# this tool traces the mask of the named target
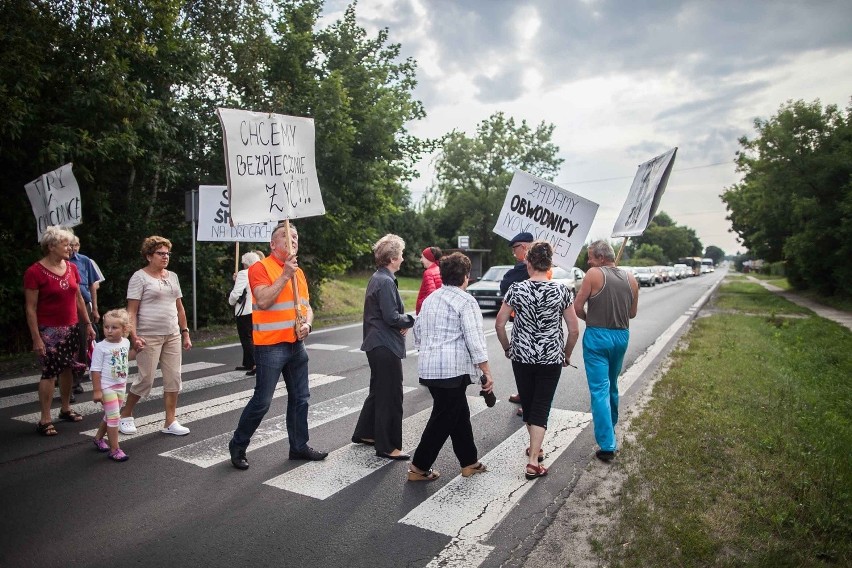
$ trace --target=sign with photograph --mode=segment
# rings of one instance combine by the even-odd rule
[[[676,147],[640,165],[623,208],[617,219],[613,230],[612,237],[628,237],[641,235],[655,215],[675,161]]]

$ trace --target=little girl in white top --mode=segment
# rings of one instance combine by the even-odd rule
[[[91,358],[90,373],[93,385],[93,402],[102,402],[105,414],[95,436],[94,444],[100,452],[108,452],[108,457],[114,461],[122,462],[130,458],[119,447],[119,435],[118,430],[120,409],[125,399],[125,389],[128,376],[129,360],[135,358],[136,352],[130,348],[130,343],[127,337],[129,330],[129,314],[124,308],[107,312],[103,317],[103,329],[105,338],[95,345]],[[103,439],[106,433],[109,444]]]

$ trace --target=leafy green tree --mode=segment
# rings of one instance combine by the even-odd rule
[[[733,227],[751,254],[768,262],[787,261],[788,280],[798,288],[812,288],[822,293],[852,296],[852,267],[848,261],[852,254],[852,105],[843,112],[833,105],[823,107],[818,100],[812,103],[788,101],[773,118],[755,120],[756,138],[740,138],[741,151],[737,155],[737,169],[742,175],[742,181],[726,189],[721,197],[726,204]]]
[[[518,125],[513,118],[507,118],[499,111],[479,124],[475,136],[471,137],[460,131],[453,131],[445,136],[441,153],[436,163],[436,183],[427,191],[426,208],[438,210],[436,230],[444,238],[454,240],[457,235],[470,235],[472,248],[492,250],[492,264],[513,262],[506,240],[492,232],[515,170],[519,169],[551,181],[564,160],[557,157],[559,149],[551,140],[555,125],[542,123],[532,129],[524,120]]]
[[[667,258],[662,248],[658,245],[643,243],[636,250],[632,258],[638,261],[636,265],[663,265],[667,263]]]
[[[719,265],[725,257],[724,251],[720,248],[714,245],[710,245],[705,249],[703,257],[713,259],[715,265]]]

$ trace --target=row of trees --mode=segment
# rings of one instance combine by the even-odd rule
[[[355,4],[339,20],[322,29],[317,24],[323,0],[221,0],[213,3],[176,0],[8,0],[0,4],[0,59],[0,169],[0,186],[6,201],[0,212],[1,263],[0,290],[9,301],[0,304],[0,324],[11,332],[0,338],[4,351],[30,348],[25,327],[21,275],[41,254],[35,243],[35,224],[23,186],[41,174],[71,161],[81,187],[83,223],[75,228],[83,243],[82,251],[97,260],[107,277],[99,293],[102,309],[123,305],[128,277],[142,264],[137,252],[144,237],[159,233],[174,242],[171,268],[178,273],[188,296],[191,282],[191,226],[184,221],[184,193],[201,185],[225,183],[222,136],[215,109],[225,107],[312,117],[315,121],[318,177],[328,214],[299,221],[301,262],[310,280],[313,301],[321,302],[317,284],[345,271],[372,267],[371,243],[387,231],[402,235],[409,244],[409,270],[417,270],[416,256],[424,245],[454,248],[457,234],[469,234],[475,248],[492,249],[490,264],[511,262],[510,250],[492,230],[514,171],[518,168],[552,181],[562,163],[552,139],[554,124],[527,125],[498,112],[480,123],[474,136],[453,130],[440,140],[418,139],[405,126],[426,116],[421,103],[414,98],[416,62],[400,58],[400,45],[389,44],[387,29],[371,37],[357,24]],[[223,298],[232,285],[233,245],[204,242],[197,247],[196,272],[199,325],[231,319],[231,310]],[[661,213],[643,237],[632,244],[634,255],[664,263],[698,247],[694,233]],[[441,146],[434,180],[422,204],[412,205],[408,188],[419,158]]]
[[[789,101],[770,119],[757,119],[754,124],[757,135],[753,138],[743,137],[739,140],[742,149],[737,156],[737,167],[743,177],[741,182],[726,189],[721,197],[726,204],[733,227],[753,257],[772,263],[785,261],[788,280],[797,288],[809,288],[824,294],[852,297],[852,191],[852,104],[843,111],[833,104],[823,107],[818,100],[811,103]]]
[[[314,284],[343,270],[368,254],[370,243],[394,225],[404,226],[410,211],[408,187],[417,160],[437,143],[411,136],[405,125],[424,116],[422,104],[413,98],[416,62],[400,58],[398,45],[389,44],[386,30],[371,37],[357,24],[354,5],[340,20],[321,30],[317,25],[322,0],[222,0],[215,2],[108,0],[8,0],[0,3],[0,60],[0,186],[6,201],[0,211],[1,261],[0,287],[7,302],[0,304],[2,328],[20,330],[3,338],[6,348],[28,347],[28,334],[24,328],[21,277],[25,267],[42,256],[35,243],[35,224],[23,186],[39,175],[71,161],[82,191],[83,224],[77,227],[85,252],[97,260],[107,277],[100,296],[105,307],[122,305],[129,275],[141,265],[137,250],[144,236],[162,234],[174,242],[173,265],[189,294],[191,259],[191,232],[184,220],[184,193],[202,184],[223,184],[225,178],[221,129],[215,113],[217,106],[314,117],[318,176],[328,214],[299,223],[303,244],[301,260]],[[206,308],[197,316],[201,324],[229,316],[223,295],[231,286],[232,246],[207,244],[198,248],[198,303]]]

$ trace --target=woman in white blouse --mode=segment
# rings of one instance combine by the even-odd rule
[[[141,249],[141,254],[147,265],[134,273],[129,281],[127,295],[127,309],[130,316],[130,345],[137,350],[138,375],[129,390],[119,423],[119,431],[124,434],[134,434],[137,430],[132,413],[139,400],[150,393],[153,384],[155,371],[159,362],[163,377],[163,398],[165,406],[165,421],[161,433],[182,436],[191,432],[176,420],[176,410],[178,395],[182,386],[181,379],[182,349],[189,350],[192,346],[181,291],[177,275],[167,269],[171,255],[171,242],[164,237],[152,236],[144,240]]]
[[[244,269],[236,273],[234,286],[228,298],[229,304],[234,306],[236,323],[243,353],[241,366],[235,367],[237,371],[245,370],[247,376],[255,375],[254,349],[252,337],[252,307],[253,299],[248,279],[248,268],[261,259],[255,252],[251,251],[244,254],[241,259]]]

